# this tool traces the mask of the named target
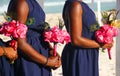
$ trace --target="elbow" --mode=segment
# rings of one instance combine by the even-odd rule
[[[76,38],[71,38],[71,43],[76,46],[81,46],[80,39],[80,37],[74,37]]]
[[[27,43],[25,39],[18,39],[18,47],[21,49],[25,48],[26,43]]]
[[[19,49],[23,50],[23,49],[25,45],[26,44],[23,44],[19,43],[18,46]]]

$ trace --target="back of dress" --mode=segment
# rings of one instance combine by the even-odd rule
[[[94,49],[94,48],[89,49],[80,47],[78,46],[74,46],[76,45],[70,43],[66,45],[65,46],[62,53],[62,60],[63,72],[64,76],[98,76],[98,48]],[[78,1],[82,7],[83,12],[82,15],[82,36],[89,39],[93,39],[93,40],[95,39],[94,34],[96,29],[97,29],[98,25],[97,24],[95,15],[93,11],[89,8],[87,4],[83,2],[78,0]],[[63,17],[67,31],[69,32],[70,25],[69,18],[69,13],[71,6],[71,4],[75,1],[77,0],[69,0],[67,1],[66,1],[63,11]],[[93,28],[94,26],[97,28]]]

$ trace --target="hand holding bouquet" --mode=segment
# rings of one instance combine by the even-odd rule
[[[54,44],[54,47],[53,48],[54,48],[54,52],[53,53],[54,56],[56,56],[56,48],[57,48],[57,43],[60,43],[63,44],[64,42],[69,43],[71,40],[70,40],[70,36],[66,30],[62,30],[62,26],[60,24],[59,27],[58,26],[55,26],[53,28],[50,28],[48,29],[44,32],[44,38],[46,38],[44,39],[45,41],[49,42],[49,43],[52,42]],[[61,24],[61,23],[60,23]]]
[[[118,34],[118,28],[115,27],[107,24],[103,25],[102,27],[99,27],[101,28],[97,30],[95,35],[97,40],[98,40],[98,42],[102,44],[106,44],[107,43],[108,44],[113,42],[113,37],[116,37]],[[111,59],[110,48],[108,48],[108,51],[109,59]]]
[[[120,27],[120,20],[116,20],[116,15],[115,17],[116,13],[113,9],[113,11],[104,12],[102,13],[102,17],[103,19],[102,20],[104,25],[102,26],[97,30],[95,35],[98,42],[104,45],[104,44],[108,44],[113,42],[113,38],[117,36],[118,36],[118,32],[119,32],[118,28]],[[111,58],[111,53],[110,52],[111,48],[108,48],[108,54],[110,60]]]
[[[16,49],[17,51],[17,43],[15,39],[18,38],[25,38],[26,37],[27,27],[27,26],[17,21],[13,20],[9,22],[5,22],[1,25],[3,26],[0,26],[0,34],[5,34],[3,35],[7,36],[11,38],[11,41],[9,41],[9,46],[13,47],[15,51]]]
[[[65,40],[66,43],[70,42],[70,37],[68,33],[64,30],[58,29],[60,28],[56,26],[54,27],[49,30],[44,32],[45,41],[49,42],[53,42],[54,44],[54,56],[56,56],[56,48],[57,48],[56,44],[58,43],[62,43],[63,44]]]

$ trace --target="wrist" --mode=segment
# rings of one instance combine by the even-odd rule
[[[48,58],[46,58],[46,60],[44,64],[42,64],[46,66],[48,62]]]

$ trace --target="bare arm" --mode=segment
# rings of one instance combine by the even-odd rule
[[[18,47],[26,54],[32,59],[37,62],[43,64],[46,62],[46,57],[40,54],[33,48],[31,48],[33,47],[26,42],[26,38],[20,39],[22,38],[18,38]],[[21,23],[25,23],[26,22],[29,10],[28,5],[25,0],[18,0],[17,4],[18,4],[16,12],[17,12],[17,20],[21,22]],[[42,58],[39,58],[40,57]]]
[[[26,38],[20,39],[22,38],[18,38],[17,40],[18,42],[18,46],[25,54],[29,56],[32,60],[41,64],[46,64],[47,66],[54,67],[56,64],[59,68],[60,64],[60,60],[58,63],[58,57],[51,57],[47,58],[43,55],[37,52],[26,40]],[[29,10],[28,3],[27,5],[26,0],[18,0],[17,3],[16,14],[17,12],[17,20],[21,22],[21,23],[25,23],[26,22]],[[46,62],[47,60],[47,64]]]
[[[70,30],[71,40],[74,45],[79,46],[86,48],[99,48],[101,45],[95,41],[93,40],[91,40],[82,36],[82,26],[83,28],[82,21],[82,16],[83,10],[82,12],[82,7],[79,2],[74,2],[72,5],[70,12]],[[109,46],[107,45],[103,47]]]

